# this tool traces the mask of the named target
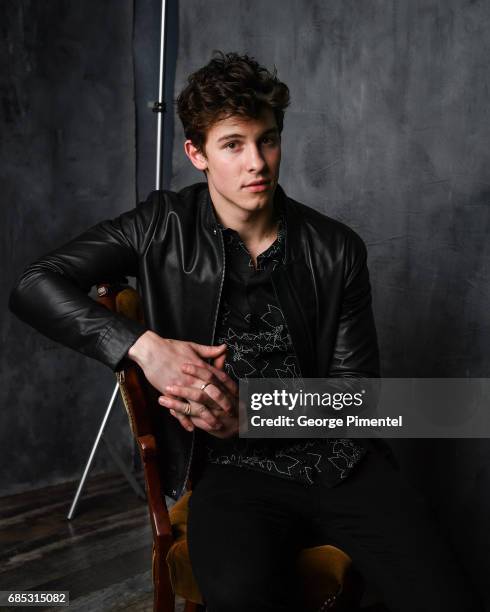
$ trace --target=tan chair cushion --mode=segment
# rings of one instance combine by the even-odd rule
[[[323,603],[330,599],[333,603],[345,585],[347,576],[351,568],[351,558],[341,550],[331,545],[324,545],[303,549],[298,559],[298,573],[301,584],[299,585],[306,599],[305,610],[315,610]],[[169,551],[166,559],[169,567],[170,578],[175,594],[195,603],[202,603],[202,598],[192,572],[187,545],[187,526],[188,504],[191,492],[187,492],[169,511],[170,518],[175,540]]]
[[[117,293],[115,308],[117,312],[129,318],[144,323],[144,316],[140,297],[137,291],[131,287],[127,287]]]

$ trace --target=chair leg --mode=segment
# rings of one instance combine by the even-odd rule
[[[153,571],[154,597],[153,612],[174,612],[175,606],[175,596],[171,584],[167,565],[165,560],[166,556],[164,556],[162,560],[162,554],[155,554],[155,550],[154,548],[153,557]]]

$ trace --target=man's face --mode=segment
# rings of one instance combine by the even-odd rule
[[[192,150],[193,144],[186,140],[186,151],[192,162],[198,169],[206,171],[211,196],[216,206],[233,206],[237,212],[252,212],[265,208],[271,203],[278,180],[281,155],[281,143],[274,113],[269,109],[265,109],[258,119],[245,118],[233,116],[215,123],[208,131],[203,154]]]

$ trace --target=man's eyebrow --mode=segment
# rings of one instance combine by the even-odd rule
[[[244,138],[244,135],[239,133],[235,133],[231,134],[228,134],[221,137],[217,140],[218,143],[225,140],[239,138]],[[260,136],[261,137],[271,133],[278,133],[278,128],[276,127],[271,127],[262,133]]]

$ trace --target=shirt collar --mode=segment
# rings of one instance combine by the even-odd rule
[[[274,242],[263,252],[257,257],[257,268],[260,269],[265,261],[272,258],[283,261],[285,254],[285,245],[287,228],[286,225],[286,218],[284,212],[278,209],[276,217],[278,221],[277,236]],[[243,248],[245,252],[248,252],[237,231],[230,228],[226,228],[218,222],[218,227],[222,232],[224,236],[228,237],[227,243],[230,247],[232,245]]]

